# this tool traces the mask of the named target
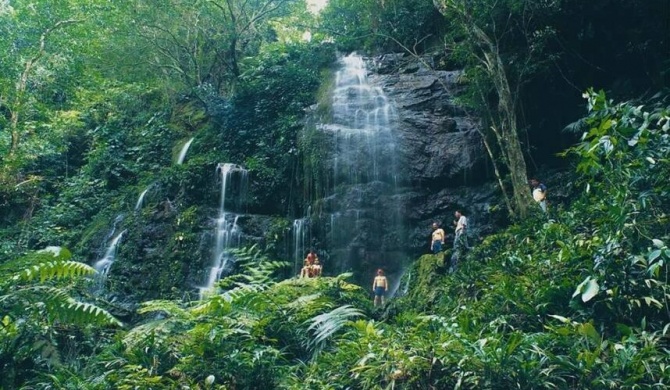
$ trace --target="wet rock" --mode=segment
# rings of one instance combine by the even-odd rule
[[[383,89],[395,106],[398,118],[396,133],[398,147],[402,164],[402,174],[407,184],[400,196],[404,205],[402,217],[407,227],[405,241],[414,255],[427,252],[430,233],[430,224],[434,221],[442,222],[449,237],[453,229],[451,225],[454,211],[460,209],[470,218],[472,239],[483,236],[494,230],[497,217],[491,211],[497,200],[497,189],[487,168],[487,157],[478,131],[479,121],[469,115],[456,104],[457,95],[462,89],[459,80],[463,72],[456,70],[433,70],[428,67],[434,60],[429,57],[419,59],[403,54],[387,55],[368,59],[370,81]]]
[[[486,178],[479,178],[486,164],[486,155],[477,129],[478,121],[456,105],[455,100],[458,93],[462,89],[459,85],[460,71],[431,70],[423,63],[433,61],[429,58],[420,60],[400,54],[382,56],[367,60],[371,66],[372,72],[369,76],[370,81],[381,87],[395,104],[399,119],[396,130],[401,152],[405,160],[406,176],[412,181],[444,182],[444,186],[453,187],[483,182]],[[387,72],[392,68],[401,69],[417,69],[412,72]]]

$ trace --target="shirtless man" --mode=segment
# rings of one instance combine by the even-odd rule
[[[445,240],[445,233],[443,229],[439,227],[438,222],[433,222],[432,227],[433,230],[431,238],[431,249],[434,254],[439,253],[442,249],[443,244],[444,246]]]
[[[375,294],[374,301],[374,306],[378,306],[379,304],[384,305],[384,295],[388,288],[388,283],[387,279],[384,275],[384,271],[381,269],[377,269],[377,275],[374,279],[372,288]]]

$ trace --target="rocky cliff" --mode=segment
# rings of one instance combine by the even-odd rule
[[[477,127],[480,123],[458,106],[456,99],[461,89],[459,71],[436,71],[425,65],[429,58],[419,59],[404,54],[389,54],[365,60],[366,66],[357,75],[360,85],[341,86],[344,75],[338,70],[330,101],[319,103],[336,105],[330,108],[313,109],[312,114],[327,113],[316,119],[317,125],[305,130],[321,135],[324,141],[319,145],[329,178],[324,198],[314,200],[310,222],[310,243],[326,260],[326,269],[336,273],[353,269],[359,283],[364,283],[378,267],[384,268],[397,281],[408,262],[429,250],[430,225],[434,221],[440,222],[450,234],[454,211],[461,210],[470,220],[472,241],[492,230],[495,187],[491,183],[486,156]],[[393,134],[389,137],[386,130],[362,126],[359,118],[379,117],[379,110],[387,110],[384,105],[374,108],[382,102],[391,104],[391,112],[383,123]],[[376,159],[394,167],[375,177],[370,174],[371,161]],[[360,153],[351,153],[358,147],[369,151],[369,158],[360,158]],[[343,164],[352,175],[351,180],[339,173]],[[352,103],[344,110],[337,106],[343,98]],[[359,94],[362,89],[377,96],[366,103],[369,97]],[[354,124],[338,119],[340,115],[350,115]],[[344,67],[350,61],[347,56],[339,66]]]

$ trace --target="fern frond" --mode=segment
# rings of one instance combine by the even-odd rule
[[[30,252],[20,257],[12,259],[0,264],[0,281],[11,279],[14,275],[19,273],[25,269],[42,263],[51,262],[61,262],[69,260],[71,258],[71,254],[68,249],[60,247],[47,247],[46,249],[38,251]]]
[[[196,306],[191,309],[191,312],[195,315],[215,315],[222,316],[226,315],[230,313],[232,309],[232,303],[223,296],[219,295],[215,295],[213,296],[209,296],[207,300]]]
[[[313,294],[301,296],[292,302],[289,303],[285,306],[292,309],[299,309],[309,305],[314,302],[318,300],[322,295],[321,293],[316,293],[314,294]]]
[[[22,270],[13,276],[12,279],[17,282],[30,282],[38,278],[42,282],[54,279],[73,279],[94,274],[96,271],[91,267],[83,263],[72,261],[57,261],[52,261],[40,262]]]
[[[268,284],[274,282],[271,277],[281,270],[290,267],[291,263],[284,261],[272,261],[268,259],[256,245],[246,248],[232,249],[231,252],[235,257],[237,266],[240,268],[240,273],[236,276],[242,279],[249,284]]]
[[[263,291],[269,287],[262,284],[258,285],[252,284],[236,283],[237,287],[223,293],[222,296],[229,302],[233,302],[239,300],[243,298],[248,294],[258,293]]]
[[[187,320],[192,319],[192,316],[188,310],[180,306],[176,301],[162,300],[154,300],[152,301],[144,302],[138,312],[140,314],[159,312],[165,313],[168,316]]]
[[[61,288],[51,287],[41,287],[30,290],[33,292],[41,291],[33,300],[42,299],[45,305],[45,308],[50,318],[59,320],[65,322],[81,325],[86,324],[92,324],[122,326],[122,323],[115,318],[111,313],[95,305],[83,302],[77,301],[70,296],[67,291]],[[23,293],[29,292],[24,290]]]
[[[177,330],[185,329],[188,322],[174,318],[170,318],[162,320],[155,320],[135,327],[126,334],[122,341],[127,350],[132,350],[143,344],[159,345],[165,343],[171,334],[172,334]]]
[[[77,324],[94,324],[122,326],[122,323],[118,320],[109,312],[93,304],[72,300],[68,304],[61,306],[61,310],[57,310],[56,314],[64,319]]]
[[[354,318],[364,316],[360,310],[355,308],[350,305],[343,305],[329,312],[318,315],[305,322],[310,324],[306,331],[313,333],[307,344],[308,348],[315,352],[321,350],[326,341]]]

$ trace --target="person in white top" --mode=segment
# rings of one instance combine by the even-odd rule
[[[531,191],[534,199],[540,206],[543,212],[547,213],[547,199],[546,201],[547,193],[547,187],[536,178],[531,178],[529,182],[532,188]]]
[[[454,223],[456,226],[455,230],[454,249],[460,244],[461,240],[465,238],[464,233],[466,233],[467,225],[468,224],[467,219],[458,209],[454,214],[456,219]]]

